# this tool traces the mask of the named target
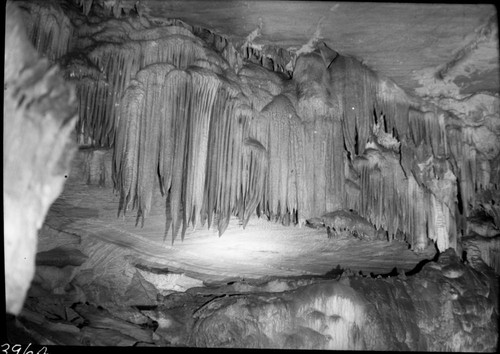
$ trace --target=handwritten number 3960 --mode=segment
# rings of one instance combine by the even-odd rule
[[[16,353],[17,354],[34,354],[33,350],[28,350],[31,345],[31,343],[29,343],[27,347],[22,352],[22,347],[20,344],[16,344],[11,347],[8,343],[4,343],[3,345],[2,343],[2,352],[6,354],[10,354],[12,352]],[[47,354],[47,349],[46,347],[42,347],[36,354]],[[10,348],[10,352],[9,351]]]

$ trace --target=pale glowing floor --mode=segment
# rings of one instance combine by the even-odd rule
[[[133,255],[176,272],[180,272],[207,282],[242,278],[246,279],[267,276],[291,276],[309,274],[322,275],[339,265],[357,272],[381,274],[388,273],[395,267],[407,271],[413,269],[422,259],[431,259],[435,252],[433,247],[429,247],[424,253],[416,254],[407,248],[405,243],[380,241],[370,242],[353,239],[328,239],[325,230],[317,230],[306,227],[286,227],[254,217],[244,230],[235,217],[230,223],[225,233],[220,238],[216,230],[209,230],[205,227],[200,227],[195,231],[189,228],[183,242],[179,237],[172,246],[170,235],[164,242],[165,224],[165,204],[159,193],[154,198],[151,214],[146,220],[144,227],[135,226],[135,211],[130,212],[126,217],[117,217],[118,203],[118,196],[113,193],[112,189],[86,185],[74,175],[69,178],[62,194],[52,206],[46,219],[46,225],[59,231],[75,234],[83,238],[96,238],[135,251]]]

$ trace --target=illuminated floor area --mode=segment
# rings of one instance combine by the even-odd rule
[[[106,178],[107,187],[86,184],[86,168],[78,154],[63,193],[51,207],[39,236],[36,274],[19,318],[11,321],[11,334],[28,336],[28,341],[44,345],[151,346],[365,350],[493,351],[496,347],[497,279],[490,271],[479,272],[462,262],[452,248],[436,258],[433,245],[418,255],[411,251],[404,242],[367,241],[351,238],[328,239],[326,231],[309,228],[286,227],[254,217],[244,230],[234,218],[221,238],[216,230],[201,228],[187,231],[184,241],[178,240],[172,245],[170,235],[165,238],[165,203],[159,194],[154,196],[152,211],[143,228],[135,226],[135,211],[124,217],[117,217],[118,200]]]
[[[114,194],[112,188],[87,185],[77,170],[70,175],[62,194],[52,206],[46,219],[45,227],[64,233],[77,235],[88,242],[93,239],[116,246],[125,254],[150,264],[184,274],[206,282],[223,281],[235,278],[259,278],[265,276],[287,276],[309,274],[324,274],[338,266],[358,272],[381,274],[388,273],[396,267],[400,270],[410,271],[423,259],[432,259],[435,253],[434,246],[429,246],[423,253],[415,254],[404,242],[364,241],[353,238],[328,239],[326,231],[294,226],[287,227],[254,217],[243,230],[236,218],[231,221],[225,233],[219,238],[217,231],[200,226],[197,230],[188,229],[184,242],[178,238],[172,246],[170,234],[165,237],[165,202],[159,193],[154,197],[152,210],[143,227],[135,226],[135,211],[130,212],[126,217],[117,217],[118,196]],[[44,240],[40,240],[42,248]]]

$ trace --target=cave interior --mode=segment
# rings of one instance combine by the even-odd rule
[[[20,0],[8,2],[6,14],[4,101],[4,236],[8,342],[53,346],[66,345],[428,351],[496,351],[498,347],[498,277],[500,273],[500,92],[497,9],[491,4],[443,4],[280,1]]]

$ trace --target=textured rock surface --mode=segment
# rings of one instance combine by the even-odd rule
[[[79,7],[57,0],[45,2],[20,1],[29,37],[39,52],[64,66],[67,79],[76,83],[80,117],[76,127],[80,150],[65,191],[52,207],[41,233],[36,273],[25,308],[16,323],[40,343],[53,344],[144,346],[192,345],[196,346],[342,349],[494,351],[498,341],[498,286],[499,250],[500,120],[498,106],[498,27],[491,6],[319,3],[217,2],[198,10],[198,2],[182,3],[119,0],[74,0]],[[337,213],[321,223],[344,230],[340,238],[328,239],[323,231],[289,227],[330,211]],[[371,277],[356,276],[345,268],[371,273]],[[184,20],[157,17],[165,13]],[[172,244],[179,232],[184,242]],[[258,277],[300,275],[296,278]],[[285,24],[277,16],[287,12]],[[431,262],[436,249],[442,254]],[[164,243],[171,235],[172,245]]]
[[[46,59],[41,59],[27,38],[20,13],[15,5],[8,4],[6,15],[6,23],[4,80],[3,171],[5,270],[6,308],[9,313],[17,314],[21,310],[24,298],[34,274],[35,257],[37,246],[37,232],[41,228],[48,208],[61,192],[68,170],[74,147],[69,138],[76,121],[76,112],[74,88],[64,82],[56,67],[52,67]]]
[[[410,276],[395,272],[392,276],[362,277],[340,269],[330,277],[305,277],[264,279],[232,282],[226,285],[193,288],[187,292],[176,292],[158,297],[155,304],[137,302],[133,307],[109,303],[104,308],[95,304],[78,302],[72,291],[60,295],[30,296],[12,331],[26,333],[37,339],[40,344],[129,346],[133,345],[259,348],[425,351],[495,351],[498,339],[498,278],[489,267],[479,271],[461,262],[452,249],[440,255],[437,261],[428,262],[418,274]]]
[[[328,237],[337,237],[346,232],[353,233],[355,237],[367,240],[383,240],[388,238],[385,232],[381,230],[380,232],[370,223],[355,213],[343,210],[327,213],[320,218],[322,222],[327,229]]]
[[[419,274],[412,277],[391,277],[383,279],[352,277],[337,281],[325,281],[280,294],[230,295],[213,301],[197,311],[191,343],[198,346],[270,348],[287,348],[371,350],[494,351],[497,345],[498,293],[497,277],[490,278],[462,264],[454,252],[450,250],[441,255],[439,261],[428,263]]]

